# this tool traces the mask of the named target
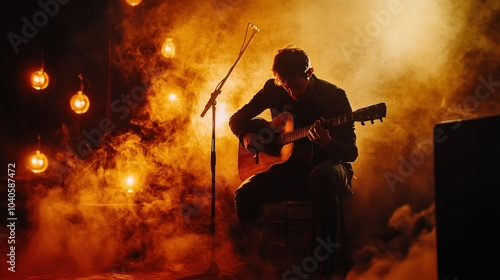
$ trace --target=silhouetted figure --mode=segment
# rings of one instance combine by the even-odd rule
[[[358,155],[353,121],[347,120],[340,124],[330,125],[324,120],[351,113],[352,108],[344,90],[316,76],[308,55],[303,49],[292,46],[277,50],[272,67],[274,79],[269,79],[247,104],[242,107],[230,118],[229,123],[231,129],[253,160],[240,161],[240,176],[244,180],[235,193],[235,201],[236,213],[249,248],[248,257],[250,262],[259,262],[259,240],[261,233],[262,206],[268,204],[286,200],[308,200],[312,202],[316,240],[321,243],[315,257],[318,262],[322,276],[329,279],[335,274],[346,272],[335,271],[335,259],[336,247],[345,245],[339,239],[340,224],[343,218],[342,205],[343,196],[352,192],[350,182],[353,174],[350,162],[355,161]],[[288,155],[280,156],[286,160],[279,161],[268,169],[255,174],[245,175],[245,165],[264,164],[264,156],[274,154],[278,158],[283,142],[282,135],[292,131],[293,150],[283,149]],[[269,109],[274,122],[255,121],[256,116]],[[303,138],[295,140],[293,132],[305,134]],[[293,129],[289,132],[290,117],[293,121]],[[297,277],[292,270],[287,278]],[[296,130],[308,126],[307,130],[301,131]]]

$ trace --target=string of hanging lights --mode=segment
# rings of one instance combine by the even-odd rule
[[[89,97],[84,92],[90,88],[90,82],[80,73],[78,77],[80,81],[80,85],[78,91],[72,95],[69,101],[71,110],[79,115],[88,112],[90,105]],[[40,145],[40,135],[38,135],[38,146],[34,153],[30,154],[27,160],[27,168],[37,175],[47,170],[49,163],[47,156],[41,152]],[[45,69],[44,55],[42,50],[42,60],[41,67],[33,72],[30,77],[30,86],[39,92],[45,89],[49,86],[51,79]],[[176,46],[172,37],[167,37],[163,42],[158,52],[166,59],[173,59],[176,55]],[[128,177],[126,181],[127,189],[129,193],[133,192],[133,188],[134,182],[133,177]],[[126,3],[134,7],[141,4],[143,0],[125,0]],[[170,94],[169,99],[173,101],[176,99],[175,94]],[[84,80],[89,83],[85,88]]]

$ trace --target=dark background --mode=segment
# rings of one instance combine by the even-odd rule
[[[388,4],[381,0],[378,6],[360,6],[355,2],[334,7],[320,7],[331,1],[319,1],[302,6],[300,1],[290,1],[289,5],[273,6],[272,15],[255,23],[263,30],[232,78],[249,95],[262,84],[252,77],[264,72],[267,78],[270,59],[275,49],[293,41],[311,51],[317,72],[348,90],[354,109],[383,101],[388,103],[388,116],[384,123],[357,129],[361,155],[355,164],[356,176],[356,198],[348,211],[360,279],[366,271],[383,277],[397,269],[415,277],[425,259],[427,272],[432,269],[436,249],[435,242],[434,203],[432,129],[437,122],[458,118],[465,119],[499,114],[499,87],[481,90],[483,100],[474,99],[476,87],[483,84],[477,78],[500,80],[498,45],[500,41],[500,13],[493,1],[426,1],[435,4],[439,26],[418,25],[428,19],[421,13],[413,25],[429,29],[413,33],[416,37],[449,27],[458,33],[436,33],[440,40],[429,42],[411,41],[414,48],[395,56],[381,42],[388,31],[396,26],[401,18],[411,15],[413,1],[402,2],[407,14],[393,15],[391,24],[363,48],[355,48],[356,30],[374,22],[369,12],[385,9]],[[0,134],[2,171],[10,161],[17,164],[19,219],[26,222],[23,211],[27,191],[35,198],[51,193],[49,188],[38,188],[34,176],[25,167],[24,158],[38,146],[37,136],[41,136],[41,148],[51,160],[56,158],[56,151],[75,146],[82,138],[82,131],[98,128],[100,120],[108,116],[116,126],[115,135],[131,130],[140,134],[131,122],[132,112],[123,120],[119,114],[107,111],[107,100],[116,100],[139,84],[148,83],[147,78],[136,69],[143,59],[157,50],[143,39],[152,35],[135,33],[138,48],[118,52],[114,50],[125,46],[125,32],[119,22],[136,23],[137,30],[148,29],[140,24],[158,4],[172,1],[143,1],[139,10],[129,6],[124,1],[74,0],[59,6],[59,12],[43,26],[15,53],[7,37],[10,32],[22,35],[23,16],[33,23],[33,15],[42,10],[37,1],[18,0],[4,1],[1,11],[2,48]],[[201,29],[183,33],[188,39],[204,33],[195,41],[189,67],[210,68],[210,63],[220,62],[221,75],[210,73],[209,84],[214,85],[233,61],[234,51],[240,44],[239,23],[259,17],[255,16],[244,17],[246,11],[261,15],[272,7],[257,7],[261,2],[220,0],[224,8],[215,12],[195,11],[205,31]],[[157,159],[167,166],[170,173],[155,172],[167,183],[176,182],[178,190],[186,191],[209,186],[209,176],[194,180],[199,175],[191,173],[192,165],[198,163],[208,171],[208,158],[165,157]],[[70,109],[69,99],[80,88],[79,73],[86,79],[85,90],[92,105],[87,113],[78,116]],[[42,57],[51,79],[50,87],[38,92],[29,86],[29,75],[41,66]],[[229,180],[221,184],[229,199],[225,214],[232,218],[231,195],[238,182]],[[170,223],[152,221],[149,240],[164,240],[162,227]],[[176,15],[186,26],[190,24],[191,9],[197,6],[190,2]],[[218,164],[233,176],[235,166],[224,160],[224,153],[219,153]],[[331,26],[328,21],[342,8],[345,25]],[[354,55],[349,62],[337,46],[349,42]],[[402,164],[423,154],[423,161],[402,173]],[[67,214],[68,229],[78,228],[81,221]],[[222,97],[232,96],[241,103],[244,98],[237,89],[230,93],[227,89]],[[207,215],[200,215],[202,223],[196,223],[205,237]],[[217,45],[236,37],[237,42],[223,50]],[[385,174],[393,174],[399,180],[389,187]],[[118,229],[134,231],[139,223],[131,223]],[[387,60],[380,61],[371,57],[371,53],[387,55]],[[218,146],[228,154],[233,150],[219,141]],[[243,69],[250,69],[240,81],[236,79]],[[327,41],[331,32],[342,41]],[[189,152],[191,146],[182,146],[184,140],[174,143]],[[143,213],[145,217],[162,217],[155,212]],[[351,27],[351,13],[360,17]],[[41,181],[41,185],[52,186],[61,183]],[[203,101],[207,100],[208,92],[198,92]],[[413,255],[416,248],[429,254]],[[186,168],[175,168],[180,161],[186,164]],[[134,236],[131,241],[143,240],[145,236]],[[155,206],[167,204],[151,199]],[[168,210],[178,214],[178,205]],[[444,170],[454,174],[455,170],[444,166]],[[451,186],[451,191],[458,191],[461,186]],[[198,273],[204,270],[206,264],[202,262]],[[169,26],[166,14],[162,25]],[[441,53],[431,51],[438,47],[443,48]],[[7,194],[1,193],[2,205]],[[231,136],[231,146],[238,140]],[[166,193],[155,189],[154,195]],[[186,96],[199,98],[187,91]],[[209,57],[202,49],[212,51]],[[193,110],[192,114],[198,118],[199,112]],[[49,181],[61,178],[47,176]],[[155,65],[162,69],[170,65]],[[475,166],[486,163],[466,163]],[[6,213],[2,208],[1,221]],[[191,250],[199,257],[199,250]],[[407,278],[393,275],[394,279]],[[179,6],[189,1],[179,1]],[[400,41],[414,39],[410,36]],[[178,83],[185,86],[185,79]],[[208,212],[207,206],[200,213]],[[5,179],[6,170],[0,176]],[[283,12],[290,7],[291,13]],[[203,205],[195,201],[194,206]]]
[[[21,43],[16,47],[20,50],[16,53],[6,35],[12,32],[23,37],[23,16],[33,24],[33,16],[44,10],[36,1],[7,1],[2,9],[2,80],[3,86],[1,120],[1,139],[3,154],[7,160],[13,160],[20,147],[36,148],[38,143],[37,138],[40,134],[42,149],[45,145],[50,150],[61,143],[62,124],[66,125],[76,142],[82,129],[98,127],[98,121],[107,116],[112,117],[106,109],[108,98],[114,100],[127,90],[127,83],[123,83],[123,77],[119,69],[113,68],[109,50],[117,41],[119,36],[112,24],[107,8],[113,1],[94,1],[68,1],[66,5],[59,4],[57,14],[53,17],[48,16],[47,24],[37,27],[33,38],[27,38],[27,44]],[[79,116],[70,109],[69,100],[80,88],[79,73],[84,77],[84,93],[89,97],[91,105],[89,111]],[[31,73],[43,65],[50,78],[49,88],[38,91],[32,88],[29,82]],[[113,11],[119,13],[121,8],[128,8],[118,3],[114,3]],[[119,128],[126,126],[128,120],[117,122]]]

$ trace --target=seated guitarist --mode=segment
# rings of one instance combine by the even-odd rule
[[[258,157],[258,153],[264,151],[265,142],[259,135],[259,128],[252,120],[261,113],[269,109],[273,118],[284,112],[289,112],[293,117],[294,128],[298,128],[312,125],[306,137],[294,143],[293,154],[287,161],[273,165],[265,171],[259,172],[246,179],[235,191],[235,208],[248,248],[258,248],[260,232],[261,209],[263,205],[286,200],[310,200],[313,206],[314,220],[318,242],[329,244],[346,245],[339,242],[339,222],[342,217],[342,201],[343,195],[351,192],[350,181],[353,175],[350,163],[356,160],[358,153],[354,123],[349,121],[334,127],[325,126],[323,120],[353,112],[344,90],[316,76],[308,54],[302,49],[293,46],[289,46],[278,50],[273,62],[272,69],[275,79],[269,79],[247,104],[240,108],[229,120],[229,125],[232,131],[249,152]],[[335,271],[335,250],[331,250],[335,245],[330,248],[317,252],[322,278],[329,279],[342,272]],[[259,255],[257,251],[249,249],[249,261],[259,262],[251,258]]]

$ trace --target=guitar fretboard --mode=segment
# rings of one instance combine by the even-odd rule
[[[307,137],[308,133],[308,131],[314,126],[312,125],[307,125],[309,126],[302,127],[292,131],[281,134],[279,140],[279,144],[284,145],[293,142],[302,138]],[[351,121],[353,121],[353,113],[348,113],[326,120],[326,123],[331,126],[335,126]]]

